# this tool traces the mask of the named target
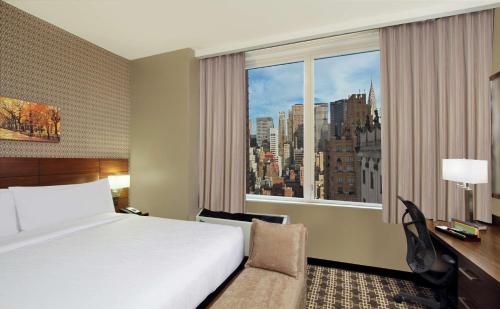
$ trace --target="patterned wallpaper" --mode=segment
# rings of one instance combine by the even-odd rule
[[[61,108],[61,143],[43,143],[0,140],[0,157],[70,157],[93,158],[129,158],[130,86],[130,64],[128,60],[111,53],[61,29],[16,8],[0,0],[0,96],[3,96],[54,105]]]

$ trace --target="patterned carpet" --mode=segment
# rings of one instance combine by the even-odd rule
[[[432,295],[429,289],[420,287],[409,281],[339,269],[319,266],[308,265],[308,278],[307,309],[354,308],[366,309],[373,308],[423,308],[425,307],[412,304],[399,304],[395,302],[392,297],[401,291],[422,296]]]

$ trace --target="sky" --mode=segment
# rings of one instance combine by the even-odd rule
[[[314,62],[314,93],[315,103],[324,103],[346,98],[351,94],[360,92],[369,92],[371,78],[373,80],[378,108],[380,108],[380,72],[379,51],[369,52],[317,59]],[[304,82],[304,66],[303,62],[294,63],[253,69],[248,70],[249,114],[252,124],[252,134],[255,134],[255,118],[260,117],[273,117],[275,127],[278,127],[278,111],[286,111],[286,118],[291,105],[304,102],[303,86]]]

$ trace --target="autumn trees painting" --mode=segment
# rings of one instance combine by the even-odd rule
[[[59,108],[45,104],[31,102],[10,98],[0,96],[0,139],[17,140],[47,142],[60,142],[60,125],[61,117]]]

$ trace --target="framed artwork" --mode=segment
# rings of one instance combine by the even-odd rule
[[[60,125],[61,119],[60,108],[42,103],[38,103],[0,96],[0,139],[7,140],[29,141],[38,142],[47,142],[56,143],[60,141],[61,129]]]
[[[492,194],[494,198],[500,199],[500,72],[499,72],[490,77],[491,89],[491,97],[492,119],[492,156],[491,160],[492,190]]]

